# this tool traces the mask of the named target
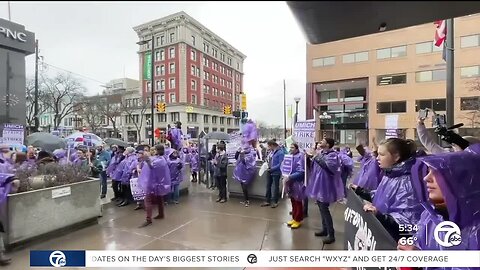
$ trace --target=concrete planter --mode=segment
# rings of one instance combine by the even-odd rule
[[[261,176],[258,175],[258,172],[261,166],[261,163],[258,163],[256,172],[254,180],[250,183],[249,188],[249,197],[259,199],[265,199],[266,192],[266,188],[268,181],[268,173],[266,172]],[[235,168],[235,165],[229,165],[227,169],[227,185],[230,196],[237,197],[243,197],[243,193],[242,188],[240,183],[233,178],[233,172]],[[280,178],[279,189],[279,200],[281,200],[281,192],[283,187],[282,180]],[[272,189],[274,188],[272,184]],[[273,190],[272,191],[273,196]]]
[[[99,197],[100,191],[100,186],[99,179],[93,179],[91,180],[60,186],[36,190],[15,194],[10,194],[7,201],[0,207],[0,218],[5,230],[5,235],[4,240],[6,245],[10,246],[29,241],[41,236],[87,222],[97,222],[97,218],[101,215],[101,206]]]

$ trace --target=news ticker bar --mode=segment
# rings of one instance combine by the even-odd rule
[[[220,268],[233,267],[480,267],[480,251],[313,251],[309,250],[283,251],[230,251],[218,250],[198,251],[130,250],[113,251],[109,250],[47,250],[37,251],[31,250],[30,255],[30,267],[113,267],[117,268],[134,267],[216,267]]]

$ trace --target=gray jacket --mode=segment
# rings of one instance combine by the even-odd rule
[[[435,142],[433,138],[431,138],[429,133],[427,129],[424,124],[417,124],[417,132],[419,139],[422,144],[430,154],[438,154],[442,153],[451,152],[451,149],[446,149],[441,146]]]
[[[228,158],[227,154],[225,152],[222,154],[217,154],[215,167],[214,168],[214,176],[217,177],[227,177]]]

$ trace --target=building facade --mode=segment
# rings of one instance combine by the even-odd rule
[[[419,109],[430,108],[442,114],[446,111],[446,64],[442,57],[442,49],[433,44],[435,27],[432,23],[381,33],[317,45],[307,45],[307,119],[315,118],[320,129],[317,135],[333,136],[339,143],[348,144],[368,143],[374,136],[379,140],[384,139],[386,133],[396,132],[397,136],[417,139],[416,128]],[[480,121],[476,120],[477,113],[480,112],[479,103],[480,89],[472,91],[475,80],[480,77],[480,15],[476,14],[455,19],[455,67],[454,71],[455,85],[455,123],[463,122],[465,126],[459,132],[465,135],[477,135]],[[426,126],[432,128],[432,123],[428,119]]]
[[[239,120],[234,118],[231,114],[224,114],[224,108],[229,105],[232,111],[240,109],[240,95],[243,91],[243,63],[246,56],[184,12],[179,12],[163,18],[134,27],[140,41],[150,40],[144,45],[140,45],[139,56],[141,87],[141,91],[144,97],[150,97],[152,87],[149,77],[151,67],[149,63],[152,37],[154,44],[154,83],[153,87],[155,98],[154,103],[166,103],[166,112],[167,122],[172,124],[177,121],[182,122],[183,132],[196,138],[203,129],[206,133],[214,131],[232,132],[239,129]]]

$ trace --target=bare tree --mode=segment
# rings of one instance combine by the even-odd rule
[[[134,124],[137,134],[137,143],[141,143],[140,137],[143,124],[143,119],[148,108],[150,108],[150,104],[143,99],[133,98],[135,99],[123,99],[121,103],[121,108],[122,112],[126,114],[130,122]]]
[[[86,122],[90,129],[92,133],[97,134],[99,128],[104,121],[104,116],[100,109],[101,105],[101,99],[94,97],[84,98],[79,104],[77,104],[76,109],[80,115]]]
[[[83,97],[84,87],[79,81],[68,74],[58,74],[52,78],[41,76],[41,83],[43,94],[43,101],[47,108],[51,110],[54,116],[54,129],[57,129],[64,118],[72,113],[76,112],[78,106],[75,106],[78,101]]]
[[[26,123],[30,130],[36,131],[38,130],[33,130],[35,125],[35,83],[34,79],[28,79],[26,82]],[[38,117],[45,112],[48,107],[44,105],[44,96],[42,87],[39,86],[38,92],[38,104],[39,102],[38,111]]]
[[[113,127],[114,133],[114,137],[118,138],[117,117],[121,115],[122,110],[121,101],[121,96],[118,101],[113,98],[106,97],[106,98],[99,99],[99,101],[97,105],[98,107],[99,112],[107,118],[108,122],[111,122]]]
[[[467,114],[463,117],[467,120],[468,120],[471,128],[476,128],[480,123],[480,98],[476,97],[478,98],[473,98],[465,101],[462,105],[469,109],[470,111],[466,113]],[[480,93],[480,78],[476,78],[468,83],[469,85],[470,91],[476,92]]]

